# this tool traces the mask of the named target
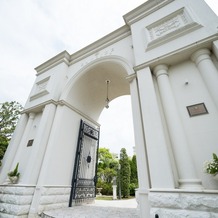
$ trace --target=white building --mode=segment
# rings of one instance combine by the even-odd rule
[[[110,79],[110,101],[122,95],[131,95],[139,181],[138,198],[140,206],[140,214],[142,218],[155,217],[155,213],[162,217],[218,217],[218,182],[211,176],[203,172],[203,162],[212,158],[212,153],[218,153],[218,18],[203,0],[149,0],[139,7],[124,15],[125,25],[92,44],[71,55],[66,50],[37,67],[37,76],[16,130],[6,153],[0,173],[0,217],[34,217],[46,210],[68,206],[77,147],[78,133],[81,119],[98,130],[98,119],[105,105],[106,81]],[[88,169],[94,169],[94,165],[88,166],[95,161],[94,149],[90,154],[90,148],[84,156],[82,165],[85,177],[94,176]],[[21,175],[18,184],[8,184],[7,174],[18,162]]]

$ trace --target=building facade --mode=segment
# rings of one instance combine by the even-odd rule
[[[110,101],[122,95],[131,95],[139,182],[138,197],[141,218],[155,217],[155,213],[162,217],[218,217],[218,182],[211,176],[203,172],[203,163],[211,158],[213,152],[218,154],[218,18],[203,0],[150,0],[123,16],[125,25],[99,40],[71,55],[65,50],[36,68],[36,79],[13,137],[5,155],[0,173],[0,196],[1,206],[0,211],[1,217],[38,217],[43,211],[68,206],[77,145],[79,124],[81,119],[88,123],[95,128],[99,129],[98,119],[105,106],[106,81],[110,81]],[[18,162],[21,175],[18,184],[9,184],[6,174],[15,167]]]

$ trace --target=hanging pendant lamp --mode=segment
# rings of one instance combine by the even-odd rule
[[[106,92],[106,101],[105,99],[106,103],[105,108],[108,109],[109,107],[109,103],[110,101],[108,96],[109,92],[109,88],[110,80],[106,80],[106,89],[107,87]]]

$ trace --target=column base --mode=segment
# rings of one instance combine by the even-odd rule
[[[136,191],[136,200],[138,204],[137,210],[138,209],[140,210],[138,211],[140,215],[140,217],[146,218],[150,218],[150,205],[148,197],[149,191],[148,189],[144,188],[138,188]]]
[[[28,217],[33,218],[40,216],[44,211],[46,211],[58,209],[63,208],[67,208],[69,203],[69,199],[71,187],[69,186],[37,186],[35,190],[33,198],[29,211]]]
[[[179,179],[178,181],[179,185],[179,189],[194,190],[202,190],[205,188],[203,188],[201,180],[195,179]]]
[[[11,217],[15,218],[24,217],[28,217],[29,210],[32,200],[35,188],[35,186],[31,186],[13,185],[0,185],[0,199],[1,203],[0,210],[0,217],[10,218]]]

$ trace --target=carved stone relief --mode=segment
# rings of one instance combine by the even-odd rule
[[[194,28],[198,27],[199,29],[200,25],[199,24],[195,22],[184,8],[181,9],[157,21],[146,27],[147,36],[148,40],[148,49],[150,49],[156,46],[165,41],[170,41],[170,39],[181,36],[182,35],[189,30],[190,31]]]
[[[113,51],[114,53],[114,48],[110,48],[110,49],[105,50],[98,52],[97,52],[93,55],[81,63],[81,67],[80,65],[81,68],[93,61],[102,57],[103,57],[107,56],[112,55]]]

